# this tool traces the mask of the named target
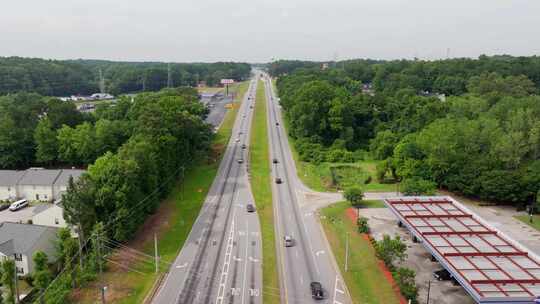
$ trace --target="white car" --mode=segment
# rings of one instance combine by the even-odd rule
[[[27,206],[28,206],[28,201],[25,199],[14,202],[10,205],[9,210],[13,212],[16,211],[17,211]]]

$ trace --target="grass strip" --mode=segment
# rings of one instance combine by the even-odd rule
[[[390,283],[384,276],[380,270],[376,256],[375,251],[369,241],[356,231],[356,225],[346,216],[346,211],[351,205],[347,202],[341,202],[325,208],[321,210],[321,221],[328,240],[329,241],[335,257],[354,303],[371,304],[400,304],[399,300],[394,291]],[[349,268],[347,273],[344,268],[345,248],[347,233],[349,236]]]
[[[263,82],[259,81],[256,94],[256,100],[250,142],[251,185],[256,204],[261,227],[263,254],[263,303],[267,304],[280,303],[279,286],[279,279],[277,270],[274,226],[270,169],[268,132],[267,127],[267,113],[266,102]]]

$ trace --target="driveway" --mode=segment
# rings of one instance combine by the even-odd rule
[[[8,209],[1,211],[0,212],[0,223],[6,222],[27,223],[28,220],[32,219],[34,208],[35,210],[36,206],[30,206],[14,212],[13,212]]]

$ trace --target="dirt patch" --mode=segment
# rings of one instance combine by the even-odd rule
[[[349,219],[350,219],[353,224],[357,224],[358,212],[355,208],[351,208],[353,207],[346,209],[346,214]]]

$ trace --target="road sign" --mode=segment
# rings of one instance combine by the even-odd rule
[[[228,84],[233,84],[234,82],[234,80],[232,79],[221,79],[221,84],[225,85]]]

